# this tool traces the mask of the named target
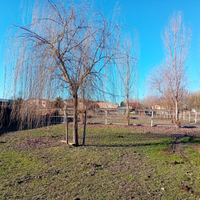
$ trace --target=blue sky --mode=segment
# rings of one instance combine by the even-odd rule
[[[188,64],[189,68],[188,73],[189,79],[189,83],[188,89],[191,91],[195,91],[200,89],[199,77],[200,65],[200,47],[199,43],[200,39],[200,0],[123,0],[99,0],[97,1],[93,0],[95,7],[102,10],[107,15],[113,10],[115,6],[120,7],[121,13],[121,20],[128,25],[136,29],[139,36],[140,48],[140,82],[139,97],[142,98],[147,94],[148,83],[145,81],[149,74],[153,72],[153,68],[157,65],[161,64],[165,56],[164,51],[164,47],[161,35],[170,18],[174,12],[182,11],[184,23],[187,27],[191,27],[193,32],[188,59]],[[0,9],[0,40],[1,44],[0,53],[0,98],[4,97],[3,96],[4,68],[4,43],[6,36],[6,31],[11,24],[23,25],[23,22],[21,18],[23,12],[22,9],[28,5],[28,2],[34,2],[27,0],[1,0]]]

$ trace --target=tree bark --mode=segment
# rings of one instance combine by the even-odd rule
[[[78,98],[77,91],[73,92],[73,144],[77,146],[79,145],[78,140]]]
[[[130,117],[129,104],[129,99],[127,99],[127,114],[126,112],[127,123],[128,127],[130,124]]]
[[[178,109],[178,102],[179,101],[175,100],[175,119],[176,127],[179,128],[180,126],[179,118]]]
[[[130,117],[129,104],[129,83],[130,85],[129,80],[129,74],[127,74],[127,95],[126,93],[127,99],[127,111],[126,115],[127,119],[127,124],[129,127],[130,123]],[[128,66],[129,68],[129,65]]]
[[[175,111],[176,115],[175,113],[176,124],[177,123],[179,119],[178,118],[178,103],[176,99],[175,104]]]
[[[85,95],[85,88],[86,90],[85,84],[85,80],[84,78],[82,85],[82,89],[81,87],[82,91],[82,95],[83,105],[82,110],[86,109]],[[83,125],[84,123],[85,116],[84,113],[85,112],[81,113],[81,121]]]
[[[68,141],[68,117],[67,108],[65,108],[64,112],[65,118],[66,123],[65,121],[66,136],[66,144],[70,143]]]
[[[83,145],[85,145],[85,141],[86,129],[86,122],[87,116],[86,118],[87,113],[85,109],[84,114],[84,126],[83,139]]]

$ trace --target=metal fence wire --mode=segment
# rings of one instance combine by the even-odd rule
[[[135,125],[152,125],[150,126],[159,125],[169,125],[174,123],[174,119],[175,113],[171,110],[141,110],[131,110],[130,108],[129,121],[130,119],[130,124]],[[87,114],[86,119],[87,123],[92,124],[126,124],[127,122],[127,113],[126,115],[127,110],[125,109],[120,109],[115,108],[111,109],[93,109],[87,110]],[[50,124],[59,124],[67,122],[64,114],[64,110],[67,114],[67,119],[68,123],[73,122],[73,110],[74,109],[70,108],[65,109],[53,109],[58,111],[56,116],[48,115],[46,114],[43,123]],[[185,111],[180,112],[179,110],[179,118],[180,122],[184,124],[193,123],[198,123],[198,119],[199,113],[195,112]],[[84,118],[84,112],[80,110],[78,112],[78,121],[83,124]],[[42,113],[46,113],[47,109],[41,109]]]

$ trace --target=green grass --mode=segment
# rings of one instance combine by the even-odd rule
[[[64,125],[55,126],[17,132],[11,132],[0,136],[0,199],[65,199],[69,200],[78,198],[83,199],[142,199],[200,199],[197,192],[200,192],[200,155],[190,146],[191,138],[183,138],[183,151],[179,154],[173,154],[170,150],[172,143],[171,136],[165,134],[141,133],[135,131],[133,126],[129,127],[99,126],[91,126],[87,128],[86,139],[86,146],[73,147],[69,147],[59,141],[65,137]],[[192,189],[190,193],[179,188],[183,185],[186,185]],[[192,142],[199,146],[199,138],[193,138]],[[80,144],[83,130],[80,126],[79,130]],[[68,139],[72,140],[72,130],[69,126],[70,138]],[[177,164],[173,164],[176,160]]]
[[[181,142],[184,143],[200,143],[200,138],[196,138],[192,136],[191,137],[187,137],[183,138]]]

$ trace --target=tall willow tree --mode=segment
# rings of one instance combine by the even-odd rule
[[[34,7],[32,14],[31,23],[24,26],[14,26],[16,33],[9,47],[9,55],[6,67],[7,72],[14,74],[14,90],[16,94],[20,91],[24,99],[39,98],[51,99],[54,96],[59,95],[61,90],[65,93],[69,91],[72,95],[73,99],[73,143],[78,146],[78,93],[83,82],[86,85],[85,81],[90,80],[91,76],[101,76],[106,67],[110,67],[117,54],[119,39],[119,27],[116,22],[106,20],[101,12],[96,11],[91,12],[92,8],[86,3],[82,1],[76,4],[74,1],[69,2],[65,0],[58,2],[51,0],[46,0]],[[24,115],[24,112],[19,112],[19,114]],[[23,119],[21,116],[19,119]]]

